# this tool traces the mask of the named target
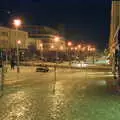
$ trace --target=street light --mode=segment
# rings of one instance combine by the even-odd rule
[[[76,47],[73,49],[75,50],[74,54],[77,59],[78,56],[78,48]]]
[[[56,52],[55,50],[56,54],[56,64],[55,62],[56,65],[54,67],[54,81],[55,79],[54,84],[54,89],[55,91],[56,79],[56,75],[57,63],[58,53],[57,49],[58,50],[57,44],[56,46]],[[56,36],[53,40],[54,43],[57,43],[60,39],[60,38]],[[52,45],[51,47],[53,50],[54,46],[54,45]]]
[[[19,41],[18,39],[17,44],[20,45],[21,43],[20,39]]]
[[[19,64],[20,64],[19,53],[19,46],[21,43],[21,41],[19,39],[17,42],[17,73],[21,72],[20,71]]]
[[[92,49],[93,59],[93,65],[95,61],[95,54],[96,48],[93,47]]]
[[[60,38],[59,37],[55,37],[54,40],[56,42],[58,42]]]
[[[17,30],[21,25],[22,23],[23,22],[19,19],[14,19],[13,22],[14,25]]]
[[[81,44],[80,45],[79,43],[78,48],[81,49]]]
[[[80,50],[82,50],[82,52],[84,52],[86,48],[84,47]]]
[[[89,44],[87,47],[88,52],[89,50],[90,52],[91,47]]]
[[[40,43],[40,53],[42,59],[43,57],[43,45],[44,44]]]
[[[17,48],[17,73],[21,72],[20,71],[19,66],[19,44],[21,44],[21,41],[19,40],[17,40],[17,31],[20,26],[21,26],[22,22],[20,19],[15,19],[14,18],[13,23],[16,29],[16,42],[17,46],[16,44]]]
[[[69,62],[70,67],[71,65],[71,50],[72,42],[70,40],[67,44],[68,48],[67,46],[67,55]]]
[[[79,60],[81,55],[81,50],[82,46],[80,43],[78,46],[78,54]]]
[[[79,50],[77,49],[79,48],[75,47],[75,51]]]
[[[63,46],[60,46],[60,50],[63,50],[64,49]]]
[[[91,47],[89,50],[92,54],[93,59],[93,63],[94,65],[95,58],[95,54],[96,48],[95,47]]]
[[[68,43],[69,48],[72,44],[72,42],[70,40]]]
[[[52,50],[54,47],[52,44],[51,46]]]
[[[57,64],[58,52],[57,41],[58,43],[60,39],[57,35],[54,39],[54,41],[56,44],[56,62]]]
[[[71,47],[71,51],[72,50],[75,48]]]

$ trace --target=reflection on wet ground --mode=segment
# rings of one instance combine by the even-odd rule
[[[82,72],[78,72],[80,71],[74,72],[71,71],[67,72],[59,72],[58,70],[56,80],[55,82],[54,78],[54,74],[53,72],[43,73],[39,73],[31,72],[20,73],[19,78],[16,73],[12,72],[11,73],[7,73],[6,78],[4,90],[4,94],[0,99],[0,120],[97,120],[112,120],[119,119],[120,117],[119,111],[120,107],[120,97],[109,92],[108,91],[106,85],[106,80],[108,80],[112,79],[111,74],[112,73],[106,72],[88,72],[90,73]]]

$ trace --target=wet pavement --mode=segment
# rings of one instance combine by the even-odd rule
[[[76,70],[72,70],[58,69],[56,73],[56,81],[53,70],[47,73],[36,73],[34,69],[27,69],[22,71],[19,75],[15,72],[14,71],[10,71],[5,75],[5,79],[4,83],[5,83],[3,94],[3,95],[0,99],[0,120],[116,120],[120,119],[120,113],[119,115],[120,105],[120,96],[112,93],[108,91],[106,83],[106,80],[111,80],[112,78],[111,73],[109,72],[89,72]]]

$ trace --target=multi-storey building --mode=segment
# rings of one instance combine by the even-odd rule
[[[33,41],[39,41],[41,42],[36,42],[36,47],[39,51],[40,50],[40,46],[42,43],[42,48],[44,55],[48,57],[50,55],[52,54],[50,53],[55,53],[56,51],[60,53],[65,53],[66,47],[66,45],[64,37],[61,37],[59,34],[59,32],[51,28],[42,26],[23,26],[22,30],[26,31],[27,32],[28,32],[30,39],[31,37]]]
[[[110,53],[112,54],[114,52],[115,42],[116,39],[115,39],[118,27],[120,26],[120,1],[116,0],[113,0],[112,2],[111,17],[110,33],[109,45]]]
[[[28,32],[29,36],[30,37],[35,39],[33,40],[40,40],[42,41],[44,50],[46,50],[46,49],[50,51],[55,49],[57,46],[57,48],[60,47],[62,48],[62,46],[64,50],[65,48],[65,40],[64,38],[59,36],[59,32],[51,28],[42,26],[26,26],[21,29],[25,31]],[[56,37],[59,37],[59,40],[57,41],[55,41]],[[54,46],[54,49],[51,49],[52,46]],[[39,46],[38,44],[37,46]]]
[[[34,45],[35,46],[37,50],[39,50],[42,44],[43,44],[41,40],[40,39],[32,38],[29,37],[27,41],[27,45],[29,48],[30,45]]]
[[[18,47],[17,46],[17,41],[20,40],[21,41],[20,48],[25,49],[27,48],[27,45],[28,33],[23,31],[17,30],[17,31],[14,29],[7,28],[3,27],[0,27],[0,48],[6,49],[10,49]]]

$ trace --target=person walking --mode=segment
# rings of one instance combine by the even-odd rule
[[[14,69],[15,63],[13,59],[11,61],[11,69],[15,70]]]

